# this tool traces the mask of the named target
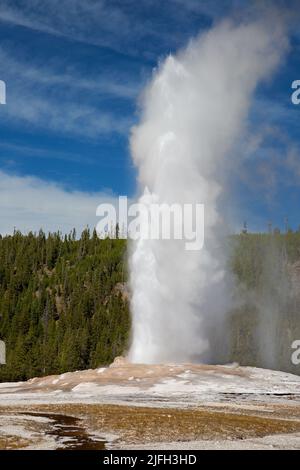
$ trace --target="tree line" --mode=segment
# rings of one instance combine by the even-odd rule
[[[127,269],[126,240],[105,238],[100,240],[95,233],[85,229],[79,238],[74,231],[65,237],[59,233],[31,233],[24,235],[17,231],[13,235],[0,237],[0,339],[6,340],[7,364],[0,366],[0,381],[10,381],[25,380],[32,377],[96,367],[110,364],[116,356],[123,354],[128,349],[130,333],[130,319],[126,284],[128,277]],[[228,269],[234,279],[233,302],[229,312],[224,317],[227,323],[222,333],[226,338],[226,354],[216,359],[219,362],[237,361],[244,365],[253,365],[274,368],[299,373],[298,369],[291,363],[291,342],[300,337],[300,232],[289,232],[285,234],[243,233],[230,237],[228,241],[229,263]],[[211,345],[217,352],[219,344]]]
[[[126,245],[124,240],[107,238],[101,241],[95,233],[85,229],[78,240],[74,231],[66,237],[57,232],[46,235],[41,231],[37,234],[23,235],[19,232],[0,238],[0,339],[6,340],[7,364],[0,367],[0,381],[11,380],[24,380],[31,377],[95,367],[109,363],[127,348],[130,325],[128,302],[119,286],[123,285],[127,277],[125,252]]]

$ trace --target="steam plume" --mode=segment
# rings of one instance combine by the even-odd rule
[[[184,241],[160,241],[139,239],[133,244],[130,256],[130,278],[132,293],[131,307],[133,322],[133,335],[130,357],[131,361],[149,363],[170,361],[211,360],[220,345],[211,342],[211,333],[214,327],[219,327],[230,304],[230,286],[225,267],[226,259],[222,243],[223,223],[219,202],[226,192],[222,173],[234,164],[230,151],[242,132],[255,88],[259,81],[269,76],[278,64],[287,46],[283,30],[278,24],[269,27],[261,21],[237,25],[229,21],[225,21],[189,43],[187,47],[175,56],[170,56],[161,64],[144,92],[140,125],[132,129],[131,144],[132,157],[138,169],[141,193],[146,186],[152,194],[140,197],[148,202],[152,195],[161,203],[205,203],[205,247],[200,251],[186,251]]]

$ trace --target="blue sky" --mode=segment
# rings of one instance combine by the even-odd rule
[[[79,227],[87,223],[93,224],[96,200],[113,199],[116,195],[125,194],[132,197],[136,189],[136,174],[130,159],[128,141],[130,128],[138,119],[137,97],[159,61],[169,54],[184,46],[189,39],[227,15],[238,17],[244,15],[247,3],[240,0],[119,0],[0,0],[0,79],[5,81],[7,86],[7,105],[0,105],[0,232],[11,231],[14,226],[26,230],[40,228],[69,230],[74,225]],[[241,162],[234,176],[235,197],[238,202],[233,224],[237,228],[246,218],[250,229],[265,229],[268,220],[281,227],[286,214],[292,227],[300,226],[300,150],[299,146],[300,108],[291,103],[291,82],[300,78],[300,33],[296,23],[291,25],[289,54],[272,79],[258,88],[252,108],[249,123],[251,137],[241,148]],[[296,1],[270,2],[281,6],[295,18],[298,13]]]

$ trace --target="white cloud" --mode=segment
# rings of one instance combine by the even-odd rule
[[[34,90],[25,92],[20,89],[16,89],[10,93],[8,102],[6,108],[6,118],[12,121],[22,121],[26,124],[31,124],[36,127],[53,130],[59,133],[67,133],[92,138],[99,137],[100,135],[113,133],[126,134],[132,123],[130,117],[118,117],[111,113],[97,108],[91,105],[83,103],[79,104],[68,102],[60,102],[57,100],[53,100],[41,95],[35,96]]]
[[[15,228],[25,233],[32,231],[37,231],[41,228],[45,231],[55,231],[59,230],[64,233],[68,233],[75,227],[78,233],[88,225],[92,230],[96,225],[99,219],[95,215],[97,206],[104,202],[117,203],[117,197],[111,193],[88,193],[80,191],[70,191],[62,186],[33,177],[29,176],[22,176],[10,175],[0,170],[0,211],[1,215],[0,224],[0,234],[7,234],[12,233]]]
[[[93,138],[100,135],[113,133],[126,134],[133,120],[127,115],[117,116],[113,111],[102,106],[102,96],[112,96],[132,99],[138,88],[128,82],[124,84],[119,80],[103,75],[98,78],[81,78],[78,73],[61,73],[53,66],[35,66],[23,60],[14,59],[8,52],[0,47],[0,60],[7,85],[7,105],[2,110],[1,119],[6,119],[13,123],[21,121],[39,128],[49,129],[59,133],[63,132]]]
[[[129,1],[125,2],[108,0],[23,0],[17,5],[12,5],[10,0],[2,0],[0,7],[0,21],[75,41],[106,48],[125,55],[135,57],[154,57],[156,47],[163,44],[168,48],[180,45],[178,39],[184,37],[182,24],[189,25],[188,31],[197,17],[203,15],[214,18],[219,17],[224,10],[229,8],[231,0],[222,1],[216,0],[172,0],[161,2],[150,0]],[[142,41],[147,41],[147,49],[141,45]]]
[[[0,61],[1,67],[5,73],[20,83],[28,82],[41,86],[49,86],[53,87],[57,86],[64,87],[64,91],[81,89],[83,91],[88,91],[102,95],[130,99],[135,99],[142,84],[132,80],[132,77],[122,71],[118,71],[118,76],[111,71],[110,73],[103,71],[92,78],[90,76],[86,77],[86,72],[83,78],[82,73],[73,66],[68,66],[67,62],[62,63],[58,62],[55,64],[52,59],[51,65],[38,64],[34,65],[31,57],[26,60],[24,56],[20,57],[20,51],[0,47]]]
[[[40,147],[8,142],[0,141],[0,148],[2,155],[7,157],[3,162],[7,162],[11,165],[15,158],[11,155],[16,153],[18,156],[27,157],[27,156],[41,159],[56,160],[62,160],[70,162],[89,164],[95,164],[94,160],[86,155],[78,153],[72,152],[49,149],[44,147]],[[105,164],[105,162],[101,162],[101,166]]]
[[[79,0],[28,0],[19,6],[12,6],[10,1],[3,0],[0,10],[0,20],[9,23],[54,35],[68,38],[72,40],[84,42],[93,45],[109,48],[116,51],[121,52],[125,44],[134,49],[137,44],[137,39],[152,33],[156,34],[152,29],[151,21],[145,18],[142,25],[131,17],[120,4],[114,4],[105,0],[97,0],[97,2],[90,0],[83,1]],[[136,10],[136,6],[134,4],[132,9],[134,14]]]

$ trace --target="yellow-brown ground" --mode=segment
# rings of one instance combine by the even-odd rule
[[[277,434],[287,434],[300,432],[300,406],[290,405],[253,405],[252,409],[217,407],[190,409],[139,407],[111,405],[71,404],[63,404],[59,405],[32,405],[24,407],[12,407],[0,408],[0,419],[2,414],[14,414],[27,412],[44,413],[57,413],[81,418],[83,426],[104,436],[108,434],[117,436],[112,445],[116,448],[125,445],[147,444],[153,442],[166,442],[208,440],[241,440]],[[0,448],[25,448],[31,441],[10,436],[5,439],[0,438]]]

